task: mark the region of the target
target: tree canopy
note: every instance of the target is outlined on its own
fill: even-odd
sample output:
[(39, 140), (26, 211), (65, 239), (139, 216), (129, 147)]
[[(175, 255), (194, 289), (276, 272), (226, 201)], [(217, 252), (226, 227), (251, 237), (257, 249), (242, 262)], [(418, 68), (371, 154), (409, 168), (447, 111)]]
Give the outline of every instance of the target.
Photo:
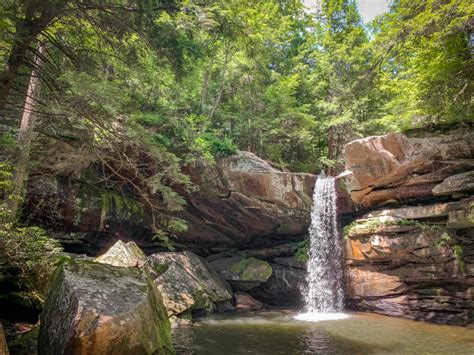
[[(301, 1), (285, 0), (245, 1), (225, 0), (4, 0), (0, 6), (0, 99), (2, 170), (9, 171), (18, 165), (18, 132), (22, 115), (28, 109), (35, 117), (28, 174), (57, 174), (83, 179), (86, 170), (94, 170), (97, 174), (87, 176), (89, 183), (122, 190), (138, 198), (153, 211), (157, 234), (169, 235), (186, 227), (172, 213), (184, 206), (183, 192), (195, 189), (182, 167), (202, 158), (211, 163), (216, 158), (234, 153), (239, 149), (252, 151), (282, 169), (317, 173), (323, 170), (334, 175), (342, 170), (341, 154), (344, 143), (361, 136), (440, 126), (471, 125), (473, 118), (474, 3), (466, 0), (393, 1), (388, 12), (369, 23), (363, 23), (355, 0), (321, 0), (316, 10), (306, 9)], [(32, 72), (41, 80), (41, 93), (28, 108), (25, 102)]]

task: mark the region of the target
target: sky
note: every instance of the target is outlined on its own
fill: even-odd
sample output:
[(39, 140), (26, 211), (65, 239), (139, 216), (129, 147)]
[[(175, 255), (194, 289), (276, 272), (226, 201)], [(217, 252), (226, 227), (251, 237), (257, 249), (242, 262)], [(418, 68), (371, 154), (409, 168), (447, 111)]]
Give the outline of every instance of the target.
[[(364, 22), (368, 22), (374, 19), (378, 15), (384, 12), (388, 9), (388, 5), (391, 0), (357, 0), (359, 10), (364, 21)], [(303, 0), (305, 5), (310, 8), (315, 6), (318, 0)]]

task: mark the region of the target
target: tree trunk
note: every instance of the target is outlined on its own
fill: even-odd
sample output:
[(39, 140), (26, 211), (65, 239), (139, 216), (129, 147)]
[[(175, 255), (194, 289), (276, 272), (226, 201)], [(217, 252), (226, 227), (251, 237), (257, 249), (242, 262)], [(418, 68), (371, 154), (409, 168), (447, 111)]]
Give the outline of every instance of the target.
[(217, 98), (216, 99), (211, 111), (209, 115), (209, 119), (212, 121), (213, 117), (218, 106), (220, 102), (222, 95), (225, 83), (225, 78), (228, 61), (228, 57), (230, 49), (230, 43), (226, 48), (225, 56), (222, 70), (221, 75), (221, 83)]
[(34, 67), (31, 74), (29, 82), (20, 124), (17, 140), (16, 165), (13, 179), (14, 189), (12, 198), (10, 198), (10, 208), (12, 217), (15, 218), (18, 210), (20, 200), (24, 197), (25, 183), (27, 176), (27, 170), (29, 161), (31, 144), (36, 118), (33, 112), (40, 95), (41, 84), (39, 71), (43, 64), (42, 58), (45, 52), (44, 45), (40, 43), (38, 46), (37, 53), (34, 59)]
[(19, 24), (16, 29), (16, 34), (18, 35), (19, 39), (14, 43), (3, 72), (0, 76), (0, 112), (4, 108), (16, 77), (20, 68), (23, 64), (25, 60), (27, 49), (34, 39), (35, 35), (30, 35), (24, 27), (23, 24)]
[(4, 109), (16, 78), (21, 67), (24, 64), (28, 49), (38, 36), (54, 19), (60, 15), (70, 0), (57, 0), (53, 2), (41, 1), (25, 1), (24, 14), (18, 14), (21, 19), (16, 22), (15, 29), (15, 40), (12, 46), (7, 62), (3, 71), (0, 75), (0, 111)]

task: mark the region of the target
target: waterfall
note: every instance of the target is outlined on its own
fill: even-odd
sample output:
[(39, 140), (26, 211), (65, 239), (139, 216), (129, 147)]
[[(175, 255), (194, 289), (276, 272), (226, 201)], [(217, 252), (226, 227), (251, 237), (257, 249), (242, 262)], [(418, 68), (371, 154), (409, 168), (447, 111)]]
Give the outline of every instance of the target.
[(313, 198), (313, 206), (311, 216), (311, 225), (309, 231), (310, 239), (307, 284), (304, 294), (306, 313), (299, 315), (296, 319), (315, 321), (329, 319), (338, 319), (345, 318), (345, 314), (335, 313), (342, 311), (344, 299), (342, 257), (341, 242), (337, 222), (335, 178), (319, 177), (316, 181)]

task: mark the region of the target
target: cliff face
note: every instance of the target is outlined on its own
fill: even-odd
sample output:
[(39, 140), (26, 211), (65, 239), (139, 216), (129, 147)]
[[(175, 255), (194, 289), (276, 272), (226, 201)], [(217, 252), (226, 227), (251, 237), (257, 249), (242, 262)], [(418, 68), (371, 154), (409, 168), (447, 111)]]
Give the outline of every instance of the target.
[(393, 135), (370, 137), (349, 143), (345, 148), (346, 169), (353, 172), (346, 183), (355, 205), (368, 212), (345, 229), (346, 271), (346, 295), (348, 305), (359, 310), (434, 322), (464, 325), (474, 321), (474, 184), (474, 134), (468, 132), (425, 138), (408, 138), (402, 135)]
[[(207, 254), (212, 253), (214, 248), (219, 249), (265, 247), (301, 239), (307, 231), (310, 220), (311, 198), (316, 175), (292, 173), (277, 170), (250, 152), (239, 152), (239, 154), (218, 160), (215, 165), (197, 164), (186, 171), (199, 190), (185, 196), (187, 207), (176, 215), (188, 223), (188, 230), (179, 234), (177, 242), (183, 246)], [(100, 187), (88, 185), (85, 181), (71, 180), (64, 177), (37, 177), (30, 180), (28, 196), (24, 210), (24, 219), (33, 224), (44, 226), (60, 240), (69, 252), (97, 254), (107, 249), (118, 239), (136, 241), (139, 246), (147, 251), (154, 251), (158, 243), (152, 239), (153, 234), (150, 228), (151, 219), (143, 205), (132, 197), (124, 195), (119, 191), (101, 189)]]
[[(284, 172), (274, 168), (266, 162), (249, 152), (240, 152), (236, 155), (220, 159), (213, 165), (202, 163), (187, 167), (185, 171), (199, 190), (190, 194), (183, 194), (187, 204), (184, 210), (175, 214), (188, 223), (188, 231), (179, 234), (177, 239), (178, 251), (191, 250), (202, 256), (208, 256), (210, 262), (225, 261), (238, 257), (237, 269), (247, 266), (242, 272), (245, 288), (234, 285), (236, 290), (243, 290), (269, 305), (284, 306), (301, 304), (299, 287), (305, 282), (305, 265), (293, 258), (300, 248), (309, 226), (315, 175)], [(80, 181), (59, 176), (49, 177), (39, 176), (30, 179), (27, 200), (23, 210), (23, 218), (30, 223), (45, 227), (49, 234), (59, 239), (68, 252), (98, 255), (104, 252), (118, 240), (133, 241), (148, 254), (164, 250), (152, 237), (151, 218), (141, 202), (119, 191), (109, 190)], [(265, 265), (265, 280), (253, 274), (253, 265)], [(193, 285), (182, 285), (193, 289)]]

